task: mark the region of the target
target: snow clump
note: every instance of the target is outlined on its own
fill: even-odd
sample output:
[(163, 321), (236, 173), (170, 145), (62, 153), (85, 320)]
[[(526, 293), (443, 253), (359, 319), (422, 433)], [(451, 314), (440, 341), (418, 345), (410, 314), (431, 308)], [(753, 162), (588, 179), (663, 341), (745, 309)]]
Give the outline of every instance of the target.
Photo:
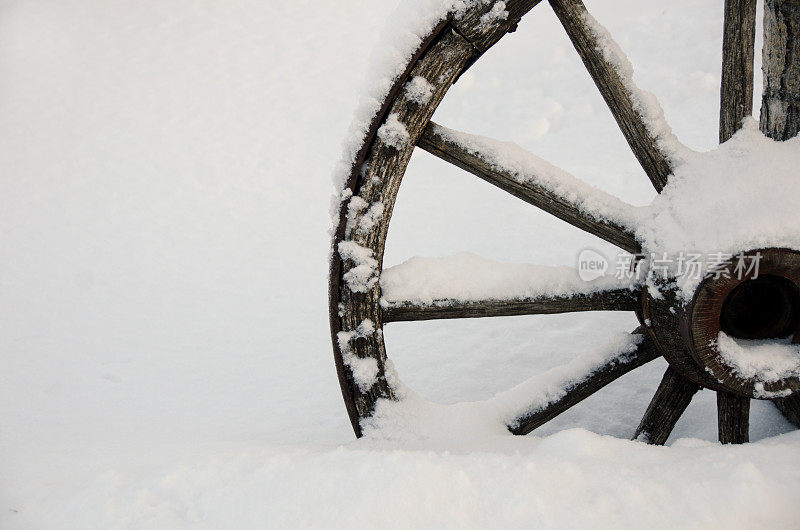
[(481, 16), (480, 21), (480, 26), (484, 28), (499, 21), (507, 19), (509, 14), (506, 9), (506, 5), (504, 1), (497, 1), (492, 7), (490, 11)]
[(378, 138), (386, 145), (399, 150), (403, 148), (409, 140), (410, 136), (406, 127), (399, 119), (398, 114), (392, 112), (381, 127), (377, 131)]
[(372, 336), (376, 330), (374, 323), (369, 319), (364, 319), (354, 331), (342, 331), (337, 334), (337, 339), (344, 363), (350, 368), (354, 380), (362, 392), (367, 392), (376, 382), (379, 371), (377, 360), (371, 357), (359, 357), (352, 350), (351, 344), (354, 339), (361, 338), (366, 338)]
[(341, 241), (338, 246), (338, 251), (341, 257), (345, 261), (351, 261), (356, 265), (344, 274), (343, 277), (349, 289), (354, 292), (368, 292), (378, 280), (378, 263), (374, 256), (373, 250), (362, 246), (352, 241)]
[(418, 104), (423, 105), (429, 102), (433, 94), (434, 86), (421, 76), (414, 76), (405, 86), (405, 95), (408, 100)]

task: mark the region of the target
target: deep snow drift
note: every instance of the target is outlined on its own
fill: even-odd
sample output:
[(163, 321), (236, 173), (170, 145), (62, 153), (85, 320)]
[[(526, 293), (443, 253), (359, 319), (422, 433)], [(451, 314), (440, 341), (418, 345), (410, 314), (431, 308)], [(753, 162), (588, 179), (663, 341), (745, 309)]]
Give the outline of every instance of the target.
[[(633, 315), (609, 313), (395, 324), (385, 330), (389, 354), (409, 394), (377, 417), (372, 438), (354, 442), (339, 393), (330, 352), (326, 298), (330, 181), (372, 64), (384, 64), (397, 29), (409, 22), (398, 2), (118, 1), (0, 2), (0, 196), (0, 455), (0, 528), (15, 528), (419, 527), (619, 527), (745, 527), (792, 524), (800, 515), (800, 437), (768, 403), (753, 402), (750, 446), (717, 446), (714, 394), (699, 393), (664, 448), (628, 442), (666, 366), (660, 360), (630, 374), (528, 437), (515, 438), (474, 404), (586, 355), (602, 355), (602, 346), (637, 326)], [(458, 81), (435, 116), (438, 123), (460, 130), (511, 141), (583, 180), (639, 208), (651, 202), (654, 194), (552, 12), (544, 2)], [(397, 265), (414, 256), (442, 257), (466, 251), (503, 262), (572, 267), (584, 247), (612, 255), (615, 249), (422, 152), (413, 157), (393, 217), (385, 265)], [(587, 5), (630, 57), (638, 84), (658, 96), (672, 130), (689, 147), (700, 152), (716, 147), (722, 2), (588, 1)]]

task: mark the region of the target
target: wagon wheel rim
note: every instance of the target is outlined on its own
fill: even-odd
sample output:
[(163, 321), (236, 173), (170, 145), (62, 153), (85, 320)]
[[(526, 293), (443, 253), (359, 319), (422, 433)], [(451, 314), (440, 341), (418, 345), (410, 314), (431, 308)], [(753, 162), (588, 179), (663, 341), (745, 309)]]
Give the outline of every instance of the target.
[[(643, 324), (649, 316), (648, 295), (640, 289), (606, 289), (569, 296), (537, 296), (503, 300), (427, 304), (387, 302), (381, 298), (380, 276), (388, 227), (398, 188), (416, 146), (583, 230), (634, 254), (642, 249), (631, 226), (611, 208), (600, 216), (580, 201), (581, 183), (567, 179), (574, 188), (549, 185), (546, 178), (522, 180), (492, 162), (491, 147), (463, 140), (465, 136), (429, 121), (451, 85), (489, 48), (516, 28), (518, 21), (541, 0), (510, 0), (477, 4), (463, 12), (449, 14), (425, 37), (402, 73), (389, 90), (353, 160), (339, 206), (339, 220), (333, 240), (329, 290), (330, 318), (334, 356), (341, 389), (354, 432), (362, 436), (361, 420), (371, 416), (379, 399), (396, 399), (396, 383), (387, 358), (382, 329), (386, 322), (604, 310), (635, 311)], [(748, 441), (749, 396), (743, 396), (703, 374), (674, 362), (665, 339), (644, 324), (631, 334), (630, 342), (587, 373), (573, 377), (562, 397), (543, 405), (532, 405), (516, 410), (506, 422), (511, 433), (525, 435), (625, 374), (663, 355), (670, 364), (633, 438), (662, 445), (693, 396), (702, 386), (717, 390), (720, 441), (738, 443)], [(625, 72), (624, 56), (614, 54), (615, 44), (579, 0), (550, 0), (550, 3), (648, 178), (659, 193), (667, 183), (677, 149), (683, 148), (664, 125), (636, 104), (641, 93)], [(755, 10), (755, 0), (727, 0), (725, 6), (720, 123), (720, 142), (729, 139), (751, 111)]]

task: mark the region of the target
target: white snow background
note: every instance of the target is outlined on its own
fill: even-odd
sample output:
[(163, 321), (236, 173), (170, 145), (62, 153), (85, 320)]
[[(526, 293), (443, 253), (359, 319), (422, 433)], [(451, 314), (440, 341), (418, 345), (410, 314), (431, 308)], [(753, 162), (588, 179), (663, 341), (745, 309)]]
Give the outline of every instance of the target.
[[(329, 339), (326, 291), (331, 179), (348, 127), (370, 79), (370, 59), (406, 21), (394, 12), (400, 1), (369, 1), (0, 0), (0, 528), (580, 528), (736, 528), (796, 525), (800, 514), (800, 435), (766, 402), (753, 402), (749, 446), (718, 446), (714, 393), (698, 393), (665, 448), (628, 442), (667, 365), (659, 360), (623, 378), (526, 438), (482, 428), (480, 417), (459, 417), (460, 408), (428, 404), (410, 408), (395, 427), (371, 438), (354, 442), (337, 384)], [(513, 141), (591, 184), (639, 206), (655, 195), (550, 8), (544, 2), (457, 82), (434, 119), (459, 130)], [(404, 382), (423, 398), (443, 405), (484, 399), (595, 348), (636, 326), (634, 315), (598, 313), (390, 325), (386, 330), (387, 348)], [(415, 255), (438, 257), (466, 251), (502, 261), (574, 266), (579, 251), (587, 246), (612, 255), (615, 249), (420, 151), (414, 155), (394, 212), (385, 265), (395, 265)], [(586, 4), (630, 56), (641, 88), (656, 93), (677, 136), (693, 149), (713, 149), (717, 142), (723, 1), (592, 0)]]

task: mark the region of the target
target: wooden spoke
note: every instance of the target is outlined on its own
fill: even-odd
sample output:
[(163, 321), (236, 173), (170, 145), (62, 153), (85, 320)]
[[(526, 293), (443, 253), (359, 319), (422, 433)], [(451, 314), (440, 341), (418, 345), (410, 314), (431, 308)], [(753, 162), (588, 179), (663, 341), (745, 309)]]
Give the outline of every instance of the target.
[(800, 59), (797, 54), (800, 43), (800, 3), (796, 0), (765, 0), (763, 64), (764, 78), (760, 123), (761, 131), (775, 140), (786, 140), (795, 136), (800, 130)]
[[(532, 179), (518, 179), (509, 171), (487, 161), (490, 157), (465, 147), (451, 138), (448, 129), (431, 122), (425, 129), (417, 143), (417, 146), (444, 160), (453, 164), (529, 203), (575, 226), (607, 241), (628, 252), (639, 253), (641, 247), (631, 230), (616, 223), (605, 219), (598, 219), (584, 210), (576, 200), (567, 198), (537, 183)], [(577, 197), (583, 197), (582, 193), (572, 194)]]
[(726, 0), (725, 4), (723, 44), (722, 69), (719, 142), (722, 143), (728, 140), (741, 126), (742, 119), (752, 113), (753, 85), (753, 64), (755, 32), (756, 0)]
[(701, 388), (697, 384), (684, 377), (677, 372), (670, 366), (666, 371), (659, 386), (634, 434), (633, 439), (656, 445), (664, 445), (678, 420), (688, 406), (693, 396)]
[(780, 398), (772, 400), (775, 405), (787, 420), (795, 426), (800, 428), (800, 394), (795, 394), (784, 398)]
[(545, 296), (536, 298), (509, 300), (488, 300), (464, 302), (456, 301), (438, 301), (433, 304), (423, 305), (405, 302), (391, 303), (383, 309), (383, 322), (413, 321), (439, 319), (473, 318), (486, 317), (560, 313), (590, 311), (635, 311), (641, 302), (635, 293), (627, 289), (617, 289), (588, 294), (579, 294), (571, 296), (553, 297)]
[(587, 374), (581, 379), (572, 382), (562, 397), (542, 408), (529, 412), (514, 421), (509, 429), (514, 434), (520, 435), (527, 434), (598, 391), (607, 385), (629, 372), (657, 358), (661, 355), (649, 334), (644, 333), (643, 328), (639, 328), (634, 333), (643, 335), (642, 341), (633, 353), (623, 353), (611, 360), (594, 372)]
[(550, 0), (550, 3), (607, 104), (632, 150), (656, 190), (660, 192), (666, 184), (668, 175), (673, 171), (666, 155), (657, 145), (655, 137), (650, 132), (641, 115), (636, 109), (630, 87), (612, 63), (605, 57), (600, 48), (597, 34), (589, 24), (587, 17), (588, 13), (582, 1), (578, 0)]
[(718, 431), (719, 441), (724, 444), (737, 444), (749, 442), (749, 422), (750, 398), (719, 390), (718, 389), (717, 394), (718, 426)]

